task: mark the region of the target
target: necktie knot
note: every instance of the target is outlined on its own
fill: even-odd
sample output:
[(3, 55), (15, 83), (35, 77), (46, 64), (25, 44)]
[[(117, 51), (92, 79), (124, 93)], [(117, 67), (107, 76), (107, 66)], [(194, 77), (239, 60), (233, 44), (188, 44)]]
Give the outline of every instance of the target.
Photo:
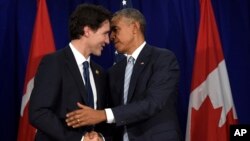
[(83, 62), (83, 66), (86, 70), (87, 69), (89, 68), (89, 64), (88, 61), (84, 61), (86, 62)]
[(133, 63), (133, 65), (135, 60), (131, 55), (128, 60), (128, 63)]

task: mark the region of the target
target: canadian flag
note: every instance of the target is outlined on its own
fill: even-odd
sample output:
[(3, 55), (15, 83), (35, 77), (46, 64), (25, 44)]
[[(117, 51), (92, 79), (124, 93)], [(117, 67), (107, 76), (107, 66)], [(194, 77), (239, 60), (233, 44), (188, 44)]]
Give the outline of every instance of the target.
[(229, 141), (229, 126), (232, 124), (237, 124), (237, 117), (232, 97), (230, 85), (224, 57), (222, 49), (219, 35), (213, 11), (212, 5), (210, 0), (200, 0), (200, 22), (196, 48), (194, 62), (192, 78), (190, 100), (189, 98), (188, 117), (186, 133), (186, 141)]
[(33, 88), (34, 82), (34, 77), (36, 73), (40, 61), (44, 55), (55, 51), (55, 46), (54, 42), (53, 33), (51, 27), (48, 11), (46, 3), (46, 0), (37, 0), (38, 5), (36, 18), (32, 37), (31, 46), (29, 53), (29, 57), (26, 72), (24, 87), (24, 93), (22, 98), (22, 102), (20, 114), (19, 128), (18, 135), (18, 141), (34, 141), (35, 133), (36, 133), (36, 129), (30, 125), (28, 115), (28, 109), (29, 99)]

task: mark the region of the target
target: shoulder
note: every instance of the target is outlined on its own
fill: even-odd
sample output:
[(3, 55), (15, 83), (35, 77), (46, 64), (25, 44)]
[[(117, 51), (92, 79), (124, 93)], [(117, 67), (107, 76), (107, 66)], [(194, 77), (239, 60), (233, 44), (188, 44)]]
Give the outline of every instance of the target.
[(43, 66), (47, 66), (52, 69), (52, 68), (54, 69), (58, 67), (63, 64), (64, 64), (64, 63), (63, 59), (64, 61), (66, 57), (65, 56), (66, 51), (67, 53), (67, 48), (63, 48), (63, 49), (58, 50), (54, 52), (47, 54), (43, 56), (40, 62), (40, 66), (43, 65)]
[(145, 49), (149, 51), (153, 58), (159, 58), (164, 57), (162, 58), (168, 57), (166, 58), (171, 57), (176, 58), (174, 52), (171, 51), (171, 50), (164, 48), (162, 48), (154, 46), (147, 44), (146, 43)]
[(179, 68), (178, 61), (175, 55), (171, 50), (163, 48), (161, 48), (154, 46), (150, 46), (150, 45), (146, 48), (148, 48), (148, 51), (150, 55), (149, 54), (150, 58), (150, 62), (154, 65), (152, 66), (163, 68), (163, 67), (172, 68), (178, 69)]
[(60, 58), (63, 58), (65, 55), (66, 54), (70, 51), (70, 48), (65, 47), (65, 48), (60, 49), (54, 52), (44, 55), (45, 56), (41, 59), (51, 61), (56, 60)]

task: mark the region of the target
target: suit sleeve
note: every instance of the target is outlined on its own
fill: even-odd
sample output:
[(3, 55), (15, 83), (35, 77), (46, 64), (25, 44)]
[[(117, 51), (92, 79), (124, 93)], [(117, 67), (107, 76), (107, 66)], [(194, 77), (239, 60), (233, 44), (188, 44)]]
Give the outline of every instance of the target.
[[(177, 60), (174, 54), (170, 52), (163, 52), (157, 55), (158, 57), (154, 59), (150, 58), (152, 62), (153, 60), (153, 64), (151, 64), (152, 69), (151, 74), (146, 75), (150, 75), (148, 80), (143, 82), (139, 80), (138, 84), (139, 83), (146, 83), (147, 87), (143, 92), (144, 98), (140, 100), (131, 102), (126, 105), (119, 106), (112, 109), (115, 119), (117, 126), (126, 125), (141, 121), (145, 119), (149, 118), (162, 110), (167, 104), (172, 103), (171, 100), (177, 96), (177, 90), (179, 79), (179, 69), (178, 65)], [(147, 69), (149, 68), (144, 68)]]
[(61, 89), (61, 84), (60, 86), (61, 81), (60, 70), (58, 58), (49, 56), (45, 56), (42, 60), (39, 66), (34, 82), (34, 87), (31, 96), (30, 101), (29, 112), (29, 116), (31, 124), (40, 131), (45, 134), (50, 138), (54, 140), (63, 141), (71, 140), (72, 141), (80, 141), (82, 136), (76, 132), (72, 132), (64, 123), (65, 117), (59, 117), (56, 113), (57, 107), (60, 102), (60, 95), (62, 94)]

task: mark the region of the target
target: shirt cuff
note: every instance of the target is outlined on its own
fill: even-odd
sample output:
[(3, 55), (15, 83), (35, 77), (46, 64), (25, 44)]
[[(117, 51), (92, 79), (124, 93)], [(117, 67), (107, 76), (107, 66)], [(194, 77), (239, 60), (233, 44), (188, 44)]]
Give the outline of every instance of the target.
[(84, 141), (84, 137), (83, 135), (81, 141)]
[[(100, 133), (98, 133), (99, 137), (100, 137), (104, 140), (102, 141), (106, 141), (105, 140), (104, 136)], [(84, 141), (84, 137), (83, 135), (81, 141)]]
[(98, 133), (99, 137), (100, 137), (104, 140), (102, 141), (106, 141), (105, 140), (104, 136), (100, 133)]
[(115, 121), (113, 113), (111, 109), (112, 108), (108, 108), (106, 109), (105, 110), (105, 111), (107, 119), (107, 123), (111, 123), (109, 124), (114, 123), (115, 123)]

